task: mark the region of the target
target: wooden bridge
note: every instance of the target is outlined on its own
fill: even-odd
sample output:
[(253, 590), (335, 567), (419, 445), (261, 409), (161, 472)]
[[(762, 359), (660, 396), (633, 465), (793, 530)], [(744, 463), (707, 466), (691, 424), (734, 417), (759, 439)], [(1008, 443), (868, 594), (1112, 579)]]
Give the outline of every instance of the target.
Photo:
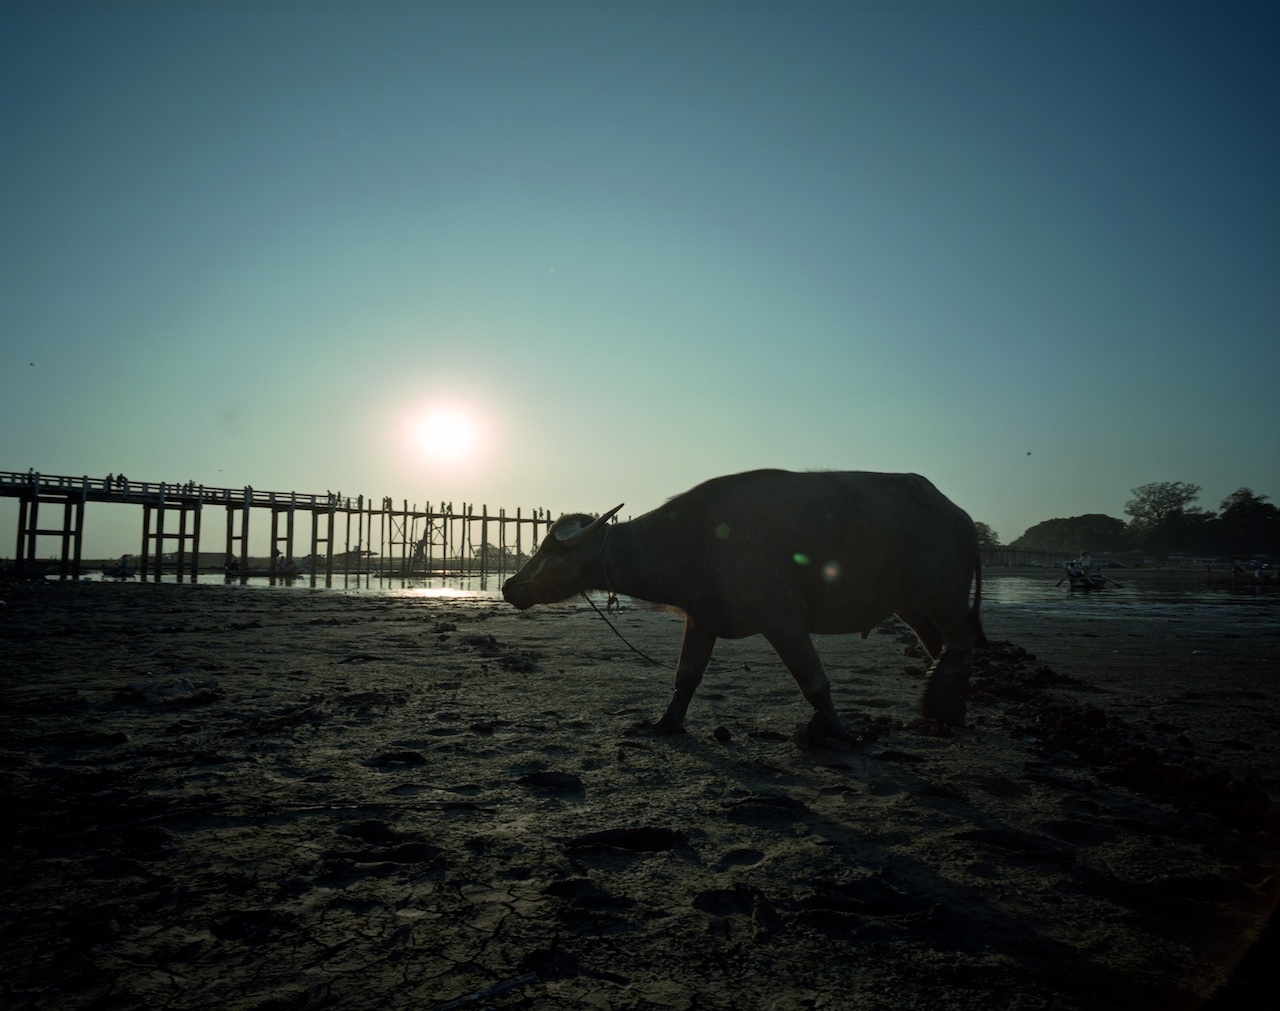
[[(513, 516), (464, 504), (457, 513), (450, 502), (422, 508), (385, 497), (375, 505), (372, 499), (285, 492), (132, 481), (122, 475), (94, 478), (0, 471), (0, 496), (20, 500), (14, 570), (18, 575), (55, 574), (64, 579), (81, 577), (86, 506), (90, 503), (116, 503), (142, 507), (142, 531), (138, 573), (159, 582), (162, 572), (174, 572), (178, 581), (197, 581), (202, 530), (208, 509), (225, 511), (224, 571), (245, 581), (253, 574), (281, 580), (304, 579), (331, 587), (335, 570), (385, 577), (473, 573), (482, 577), (514, 570), (537, 545), (540, 526), (543, 534), (553, 521), (548, 511), (540, 508), (525, 517), (518, 508)], [(251, 571), (249, 549), (250, 518), (255, 510), (270, 512), (270, 559), (264, 571)], [(309, 552), (304, 566), (295, 551), (295, 518), (307, 513), (311, 520)], [(36, 556), (40, 537), (58, 537), (61, 546), (57, 560), (41, 560)], [(344, 550), (337, 551), (338, 537), (343, 536)]]

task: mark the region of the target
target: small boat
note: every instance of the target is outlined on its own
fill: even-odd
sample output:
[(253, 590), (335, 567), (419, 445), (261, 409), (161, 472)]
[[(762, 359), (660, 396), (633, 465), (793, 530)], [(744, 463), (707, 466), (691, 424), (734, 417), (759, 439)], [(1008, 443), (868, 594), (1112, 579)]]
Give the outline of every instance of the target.
[(101, 571), (103, 579), (115, 579), (120, 580), (136, 578), (136, 570), (130, 566), (123, 557), (118, 564), (108, 567), (104, 565)]
[(1280, 587), (1280, 570), (1273, 569), (1267, 565), (1260, 565), (1252, 569), (1237, 561), (1232, 568), (1233, 583), (1240, 585), (1251, 585), (1270, 588), (1275, 587)]
[(230, 582), (236, 579), (259, 578), (283, 579), (289, 581), (306, 576), (309, 557), (298, 563), (281, 564), (277, 569), (251, 567), (243, 570), (234, 562), (223, 567), (225, 581)]
[(58, 574), (60, 570), (58, 564), (51, 562), (46, 563), (27, 560), (11, 564), (7, 564), (0, 568), (0, 577), (7, 579), (24, 579), (28, 580), (43, 579), (47, 576)]
[(1063, 578), (1069, 581), (1069, 589), (1073, 591), (1079, 590), (1084, 591), (1099, 590), (1105, 588), (1109, 580), (1098, 567), (1087, 570), (1072, 562), (1064, 563), (1066, 574)]

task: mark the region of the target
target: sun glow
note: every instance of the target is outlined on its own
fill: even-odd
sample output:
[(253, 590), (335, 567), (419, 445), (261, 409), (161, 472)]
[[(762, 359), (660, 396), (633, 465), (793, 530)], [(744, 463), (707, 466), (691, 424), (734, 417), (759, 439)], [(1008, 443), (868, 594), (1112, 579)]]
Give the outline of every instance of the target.
[(459, 461), (469, 458), (476, 449), (478, 441), (478, 430), (476, 424), (467, 414), (453, 408), (442, 408), (430, 412), (418, 422), (414, 433), (417, 446), (426, 457), (439, 461)]

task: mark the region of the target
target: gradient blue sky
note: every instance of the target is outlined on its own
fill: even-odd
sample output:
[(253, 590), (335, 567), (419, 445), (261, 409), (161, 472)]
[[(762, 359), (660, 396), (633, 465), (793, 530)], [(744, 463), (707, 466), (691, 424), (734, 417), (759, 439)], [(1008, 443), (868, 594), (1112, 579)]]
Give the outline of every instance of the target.
[[(642, 512), (709, 476), (762, 466), (919, 471), (1008, 542), (1040, 520), (1095, 511), (1121, 517), (1132, 487), (1165, 479), (1200, 483), (1208, 509), (1241, 485), (1278, 499), (1280, 367), (1280, 6), (1270, 3), (12, 3), (0, 11), (0, 221), (0, 468), (352, 494), (530, 509)], [(479, 429), (475, 449), (454, 461), (424, 453), (411, 434), (420, 418), (444, 404), (469, 414)], [(91, 510), (88, 553), (137, 550), (136, 516), (108, 543)], [(8, 503), (0, 536), (14, 536)]]

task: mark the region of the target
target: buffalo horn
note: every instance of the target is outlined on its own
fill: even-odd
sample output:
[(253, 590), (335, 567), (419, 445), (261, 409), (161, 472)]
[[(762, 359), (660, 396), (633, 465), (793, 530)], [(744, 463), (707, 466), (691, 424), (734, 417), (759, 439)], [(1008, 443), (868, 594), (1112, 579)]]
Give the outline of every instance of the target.
[(556, 539), (563, 547), (574, 547), (585, 542), (596, 530), (618, 513), (625, 503), (623, 503), (593, 521), (586, 528), (571, 529), (556, 533)]

